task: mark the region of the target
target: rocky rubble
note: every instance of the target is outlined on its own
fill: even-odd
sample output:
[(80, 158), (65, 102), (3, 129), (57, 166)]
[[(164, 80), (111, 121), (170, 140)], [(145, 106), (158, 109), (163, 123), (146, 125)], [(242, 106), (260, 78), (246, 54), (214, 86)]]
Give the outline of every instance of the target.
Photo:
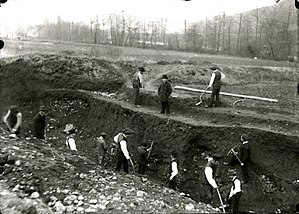
[(94, 163), (82, 155), (64, 149), (54, 148), (51, 143), (51, 141), (47, 142), (29, 138), (16, 140), (7, 138), (3, 131), (0, 140), (0, 145), (2, 149), (2, 153), (8, 153), (15, 159), (17, 164), (13, 165), (5, 165), (5, 171), (0, 180), (1, 198), (0, 205), (1, 211), (15, 210), (7, 213), (85, 213), (116, 213), (114, 212), (129, 213), (155, 213), (160, 212), (164, 213), (177, 212), (216, 212), (218, 210), (204, 204), (198, 203), (180, 193), (153, 181), (147, 177), (142, 177), (135, 174), (127, 174), (117, 173), (109, 169), (99, 167)]

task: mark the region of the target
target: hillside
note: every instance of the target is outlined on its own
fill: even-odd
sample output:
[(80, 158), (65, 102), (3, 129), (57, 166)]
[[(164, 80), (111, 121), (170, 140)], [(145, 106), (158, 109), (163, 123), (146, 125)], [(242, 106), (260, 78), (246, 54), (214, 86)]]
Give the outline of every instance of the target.
[(73, 153), (56, 144), (63, 143), (60, 135), (55, 139), (44, 141), (27, 138), (19, 140), (13, 140), (6, 137), (5, 131), (1, 130), (1, 135), (0, 144), (2, 149), (1, 152), (5, 154), (9, 153), (12, 159), (20, 161), (20, 165), (6, 165), (4, 173), (1, 177), (1, 194), (0, 211), (3, 213), (26, 213), (30, 214), (39, 213), (97, 213), (101, 212), (110, 213), (122, 213), (126, 212), (131, 213), (161, 213), (166, 212), (166, 213), (191, 211), (198, 212), (216, 212), (216, 210), (203, 204), (195, 202), (181, 193), (172, 190), (158, 183), (147, 177), (142, 177), (132, 174), (126, 175), (117, 173), (107, 168), (100, 167), (81, 153)]

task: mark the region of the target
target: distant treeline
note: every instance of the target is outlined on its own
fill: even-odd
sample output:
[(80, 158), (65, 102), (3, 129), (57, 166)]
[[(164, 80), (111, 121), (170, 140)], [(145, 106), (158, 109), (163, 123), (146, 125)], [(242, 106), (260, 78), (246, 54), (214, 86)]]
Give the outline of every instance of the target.
[(118, 46), (128, 46), (146, 48), (154, 48), (202, 53), (223, 54), (279, 60), (293, 60), (296, 54), (297, 34), (298, 25), (296, 20), (297, 16), (297, 11), (294, 6), (294, 2), (289, 0), (285, 0), (273, 6), (261, 8), (232, 16), (228, 16), (224, 13), (213, 18), (191, 23), (186, 20), (182, 25), (183, 32), (169, 33), (168, 24), (166, 19), (162, 19), (149, 22), (140, 21), (135, 17), (128, 17), (123, 14), (112, 14), (91, 19), (90, 24), (65, 21), (58, 17), (56, 22), (45, 21), (43, 25), (33, 26), (18, 31), (16, 35), (20, 38), (36, 37), (45, 40), (52, 40), (89, 43), (94, 44), (108, 44)]

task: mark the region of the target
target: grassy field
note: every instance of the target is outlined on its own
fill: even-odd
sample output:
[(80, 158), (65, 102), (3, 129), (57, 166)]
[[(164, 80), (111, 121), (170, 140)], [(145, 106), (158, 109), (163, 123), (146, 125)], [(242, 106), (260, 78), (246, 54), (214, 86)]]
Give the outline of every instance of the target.
[(71, 43), (55, 41), (50, 42), (46, 41), (41, 42), (35, 41), (6, 40), (5, 48), (1, 52), (1, 57), (17, 55), (28, 53), (63, 53), (85, 55), (96, 57), (102, 57), (117, 60), (140, 61), (147, 63), (159, 62), (163, 61), (170, 62), (176, 61), (196, 63), (199, 64), (207, 61), (223, 65), (232, 65), (255, 66), (288, 67), (295, 68), (296, 66), (295, 62), (265, 60), (255, 59), (221, 55), (211, 55), (188, 52), (184, 52), (161, 50), (144, 49), (128, 47), (121, 47), (102, 45), (96, 45), (80, 43)]

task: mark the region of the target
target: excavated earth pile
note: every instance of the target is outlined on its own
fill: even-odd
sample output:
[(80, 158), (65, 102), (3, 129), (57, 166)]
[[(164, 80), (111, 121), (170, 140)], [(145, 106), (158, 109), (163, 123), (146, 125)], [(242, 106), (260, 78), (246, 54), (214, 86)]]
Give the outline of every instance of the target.
[(1, 178), (1, 199), (0, 208), (3, 213), (99, 213), (125, 213), (142, 212), (146, 213), (169, 212), (191, 210), (195, 212), (218, 212), (216, 210), (203, 204), (197, 203), (189, 198), (181, 196), (179, 193), (158, 184), (145, 177), (140, 177), (136, 175), (123, 175), (104, 168), (100, 167), (92, 161), (81, 154), (70, 152), (58, 145), (60, 137), (55, 137), (46, 142), (34, 139), (20, 140), (12, 140), (3, 136), (4, 134), (2, 129), (0, 145), (1, 143), (2, 152), (9, 152), (12, 158), (16, 158), (21, 164), (6, 166), (4, 174)]
[[(251, 151), (250, 183), (243, 185), (243, 194), (240, 204), (240, 211), (258, 213), (293, 212), (298, 198), (299, 180), (298, 176), (299, 152), (297, 129), (298, 123), (286, 119), (278, 120), (249, 115), (239, 109), (237, 115), (229, 105), (223, 106), (218, 113), (213, 109), (191, 108), (192, 97), (178, 94), (171, 102), (172, 113), (169, 117), (159, 114), (159, 106), (157, 97), (153, 90), (143, 91), (141, 98), (143, 108), (136, 108), (130, 104), (130, 84), (129, 80), (137, 66), (133, 63), (113, 62), (96, 59), (58, 55), (27, 55), (15, 59), (13, 58), (2, 63), (1, 72), (1, 111), (5, 113), (5, 106), (18, 103), (24, 114), (23, 138), (28, 140), (14, 141), (2, 137), (3, 147), (13, 151), (23, 164), (1, 178), (12, 188), (19, 184), (18, 191), (30, 195), (34, 191), (38, 192), (45, 203), (55, 207), (55, 201), (62, 201), (65, 207), (67, 202), (63, 200), (69, 196), (77, 199), (81, 195), (88, 201), (98, 198), (97, 207), (110, 212), (120, 209), (151, 212), (155, 210), (170, 212), (180, 209), (216, 212), (185, 197), (179, 198), (178, 192), (162, 187), (166, 184), (169, 169), (170, 153), (175, 149), (179, 154), (179, 190), (195, 201), (204, 201), (205, 197), (203, 189), (203, 170), (206, 163), (205, 157), (215, 152), (224, 155), (217, 172), (217, 180), (224, 200), (231, 186), (228, 174), (230, 167), (224, 164), (232, 157), (226, 153), (238, 143), (242, 132), (250, 135)], [(112, 141), (113, 136), (126, 127), (134, 129), (136, 133), (130, 141), (129, 148), (133, 161), (136, 161), (136, 149), (143, 142), (154, 143), (147, 172), (148, 177), (140, 177), (133, 175), (122, 176), (108, 169), (102, 169), (96, 165), (95, 136), (104, 131), (108, 134), (108, 140)], [(47, 144), (31, 139), (32, 119), (41, 103), (46, 104), (48, 121)], [(69, 153), (65, 147), (65, 136), (62, 132), (66, 123), (74, 123), (78, 130), (77, 137), (79, 154)], [(17, 152), (18, 144), (27, 147), (28, 155), (23, 157)], [(115, 205), (113, 198), (130, 198), (132, 195), (133, 199), (125, 202)], [(150, 85), (154, 89), (161, 74), (157, 72), (148, 74), (157, 76)], [(213, 206), (220, 206), (216, 192), (213, 197)], [(104, 185), (109, 184), (109, 195), (103, 194)], [(136, 205), (134, 196), (138, 195), (142, 198)], [(117, 192), (118, 184), (125, 188), (122, 192)], [(73, 209), (78, 204), (70, 203), (68, 209)], [(84, 209), (95, 208), (91, 202)], [(31, 172), (22, 179), (22, 173)], [(161, 193), (152, 192), (154, 188), (158, 189)], [(30, 191), (24, 191), (24, 186), (28, 186)], [(109, 167), (113, 166), (112, 162), (108, 162)], [(13, 144), (15, 148), (6, 146)], [(93, 186), (95, 180), (98, 186)], [(82, 187), (88, 183), (89, 187)], [(152, 178), (156, 183), (151, 183)], [(162, 183), (160, 188), (157, 183)], [(46, 175), (47, 179), (41, 178)]]

